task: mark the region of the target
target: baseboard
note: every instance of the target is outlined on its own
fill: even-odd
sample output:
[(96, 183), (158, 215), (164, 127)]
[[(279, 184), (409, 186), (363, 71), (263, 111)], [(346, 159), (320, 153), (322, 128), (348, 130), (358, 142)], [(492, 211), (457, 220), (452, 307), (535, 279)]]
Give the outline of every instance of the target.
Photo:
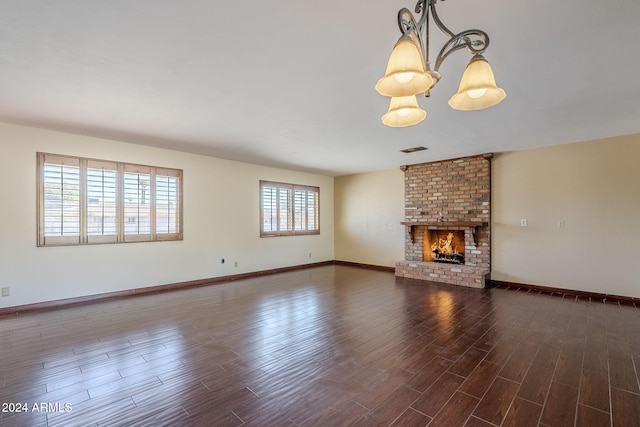
[(529, 291), (533, 291), (555, 295), (565, 295), (574, 296), (583, 299), (587, 299), (595, 301), (602, 301), (613, 302), (622, 304), (635, 305), (640, 308), (640, 298), (592, 292), (577, 290), (551, 287), (518, 283), (495, 280), (487, 280), (488, 287), (498, 287), (514, 289), (520, 289)]
[(168, 292), (180, 289), (190, 288), (213, 285), (238, 280), (251, 278), (287, 272), (321, 266), (334, 265), (335, 261), (325, 261), (321, 262), (258, 271), (190, 281), (181, 282), (155, 286), (84, 296), (10, 307), (0, 308), (0, 318), (27, 312), (53, 310), (70, 306), (91, 303), (100, 301), (146, 295), (155, 293)]
[(379, 271), (390, 272), (395, 273), (395, 267), (390, 267), (359, 263), (344, 261), (335, 260), (334, 263), (336, 265), (348, 266), (353, 267), (374, 270)]

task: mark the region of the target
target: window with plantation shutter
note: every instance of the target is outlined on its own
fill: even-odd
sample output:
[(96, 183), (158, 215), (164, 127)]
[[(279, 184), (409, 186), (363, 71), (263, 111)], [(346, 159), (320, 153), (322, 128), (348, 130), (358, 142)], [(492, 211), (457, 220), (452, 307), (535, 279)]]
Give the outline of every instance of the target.
[(260, 181), (260, 197), (261, 237), (313, 234), (319, 234), (319, 187), (315, 187), (266, 181)]
[(180, 170), (43, 153), (37, 153), (38, 177), (38, 246), (131, 242), (167, 240), (182, 240), (182, 171)]

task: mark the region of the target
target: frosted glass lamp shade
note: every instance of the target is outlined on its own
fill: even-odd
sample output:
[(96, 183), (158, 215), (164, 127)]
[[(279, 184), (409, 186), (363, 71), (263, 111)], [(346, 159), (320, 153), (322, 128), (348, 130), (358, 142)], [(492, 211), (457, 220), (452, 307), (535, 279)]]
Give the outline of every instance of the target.
[(390, 106), (387, 113), (382, 116), (382, 123), (391, 127), (404, 127), (414, 125), (425, 119), (427, 113), (419, 107), (415, 94), (410, 96), (398, 97), (391, 97)]
[(496, 85), (494, 74), (489, 64), (482, 55), (476, 54), (471, 60), (464, 72), (460, 82), (458, 91), (450, 99), (448, 103), (454, 109), (467, 111), (484, 109), (495, 105), (501, 102), (506, 96), (505, 91)]
[(427, 91), (433, 85), (433, 79), (430, 74), (425, 72), (423, 57), (418, 43), (406, 35), (403, 35), (396, 44), (389, 59), (385, 74), (377, 83), (375, 88), (381, 95), (393, 97), (400, 97), (414, 95)]

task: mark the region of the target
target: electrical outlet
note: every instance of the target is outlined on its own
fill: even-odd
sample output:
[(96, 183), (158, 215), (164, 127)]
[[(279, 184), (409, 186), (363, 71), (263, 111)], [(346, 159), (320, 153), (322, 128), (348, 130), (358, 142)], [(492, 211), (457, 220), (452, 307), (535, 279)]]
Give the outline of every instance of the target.
[(234, 267), (238, 267), (238, 261), (235, 261), (234, 263)]
[(9, 297), (10, 295), (10, 287), (5, 287), (1, 288), (1, 297)]
[(311, 252), (308, 254), (309, 256), (310, 259), (312, 257), (312, 253)]
[(528, 222), (527, 219), (523, 218), (524, 219), (521, 219), (520, 223), (521, 227), (526, 227), (528, 226)]

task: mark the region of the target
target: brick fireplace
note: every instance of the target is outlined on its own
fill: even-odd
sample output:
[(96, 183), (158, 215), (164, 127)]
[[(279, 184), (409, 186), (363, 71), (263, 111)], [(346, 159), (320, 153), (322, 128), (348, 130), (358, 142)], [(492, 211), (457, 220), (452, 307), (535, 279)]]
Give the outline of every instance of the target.
[(491, 246), (490, 220), (491, 216), (490, 194), (491, 190), (490, 169), (492, 154), (413, 165), (401, 167), (405, 174), (405, 259), (396, 263), (395, 275), (399, 276), (479, 288), (484, 287), (486, 278), (490, 272)]

